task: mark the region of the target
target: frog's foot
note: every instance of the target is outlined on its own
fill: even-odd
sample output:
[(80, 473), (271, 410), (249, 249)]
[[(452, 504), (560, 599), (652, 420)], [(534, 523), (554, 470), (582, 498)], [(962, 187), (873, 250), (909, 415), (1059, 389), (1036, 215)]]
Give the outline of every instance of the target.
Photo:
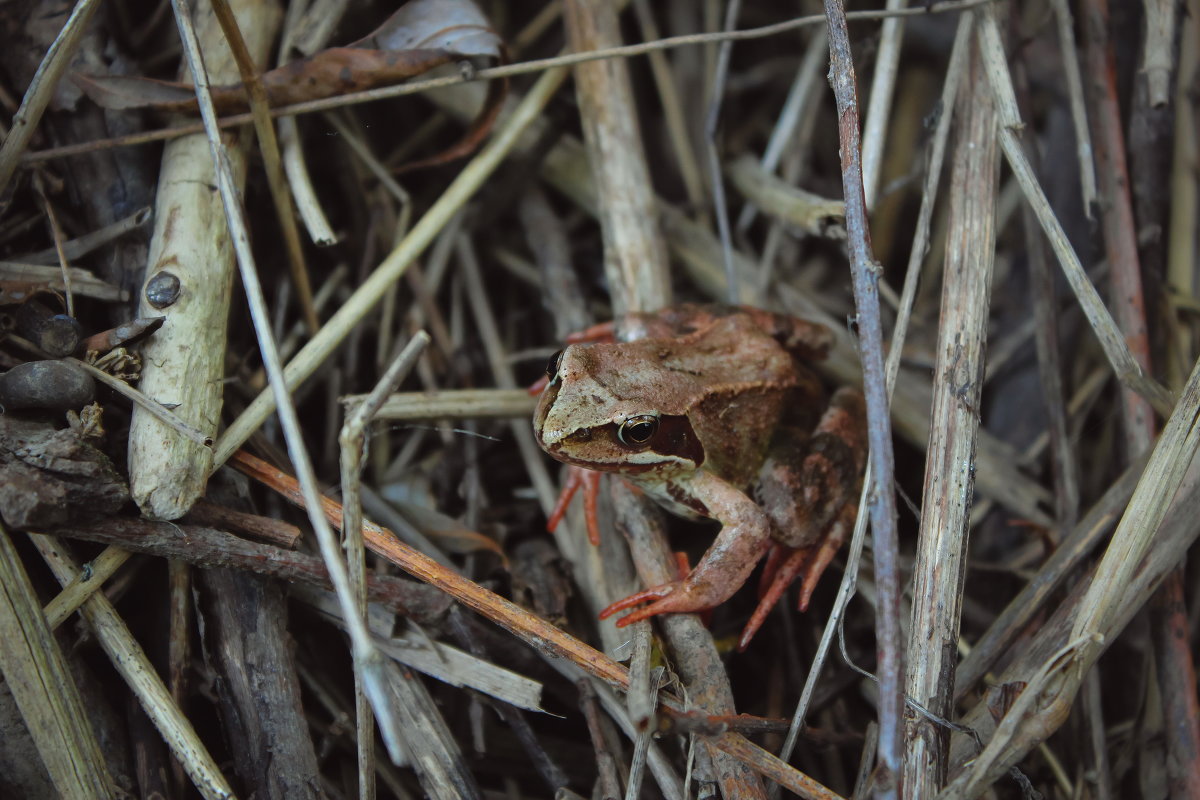
[(709, 610), (724, 602), (742, 586), (772, 543), (770, 536), (771, 523), (765, 512), (743, 493), (719, 477), (701, 470), (689, 478), (684, 488), (694, 496), (703, 499), (709, 513), (724, 524), (722, 529), (695, 569), (681, 580), (661, 585), (633, 595), (615, 603), (600, 613), (601, 619), (645, 602), (650, 604), (624, 617), (617, 622), (618, 628), (662, 613), (688, 613)]
[(582, 487), (584, 491), (584, 508), (589, 540), (592, 545), (598, 545), (600, 541), (599, 526), (597, 514), (599, 490), (600, 472), (570, 465), (567, 468), (567, 479), (555, 505), (547, 521), (547, 530), (553, 532), (561, 521), (577, 491)]
[(854, 526), (857, 509), (851, 504), (846, 504), (820, 543), (813, 546), (792, 549), (779, 545), (774, 546), (768, 556), (763, 575), (763, 589), (758, 605), (744, 628), (738, 644), (739, 652), (744, 651), (755, 634), (796, 577), (802, 575), (797, 607), (802, 612), (806, 610), (820, 578)]
[(707, 611), (724, 602), (729, 594), (720, 590), (706, 589), (691, 581), (684, 579), (639, 592), (609, 606), (600, 612), (599, 619), (605, 619), (617, 613), (648, 601), (653, 601), (647, 606), (637, 610), (619, 619), (615, 624), (619, 628), (664, 613), (689, 613)]

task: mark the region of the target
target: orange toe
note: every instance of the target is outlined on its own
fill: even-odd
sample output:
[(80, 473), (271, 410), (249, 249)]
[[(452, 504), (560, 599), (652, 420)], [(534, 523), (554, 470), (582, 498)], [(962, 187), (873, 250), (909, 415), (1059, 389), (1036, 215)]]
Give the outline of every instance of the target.
[[(770, 612), (782, 597), (793, 580), (805, 567), (811, 553), (810, 547), (787, 551), (779, 547), (779, 556), (774, 549), (771, 554), (776, 563), (770, 564), (770, 578), (761, 594), (759, 602), (740, 636), (738, 646), (739, 652), (744, 651), (753, 637), (765, 621)], [(786, 558), (781, 557), (786, 552)], [(768, 580), (764, 574), (764, 581)]]

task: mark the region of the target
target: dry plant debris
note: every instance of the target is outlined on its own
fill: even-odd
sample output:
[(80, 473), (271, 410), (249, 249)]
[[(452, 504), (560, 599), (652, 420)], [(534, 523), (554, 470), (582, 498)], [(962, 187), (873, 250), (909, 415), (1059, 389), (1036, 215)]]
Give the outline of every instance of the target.
[[(775, 784), (803, 798), (1200, 797), (1196, 570), (1186, 556), (1200, 529), (1200, 368), (1200, 107), (1200, 2), (1075, 0), (818, 5), (664, 2), (414, 0), (398, 5), (311, 0), (19, 0), (1, 5), (0, 316), (0, 797), (775, 797)], [(678, 574), (677, 549), (696, 563), (715, 531), (665, 515), (613, 478), (600, 484), (598, 547), (577, 508), (549, 535), (560, 470), (534, 444), (530, 386), (568, 334), (637, 310), (730, 299), (815, 320), (836, 331), (824, 387), (865, 386), (875, 446), (855, 532), (802, 615), (783, 602), (743, 654), (733, 644), (758, 600), (749, 588), (706, 615), (666, 615), (617, 630), (599, 609)]]

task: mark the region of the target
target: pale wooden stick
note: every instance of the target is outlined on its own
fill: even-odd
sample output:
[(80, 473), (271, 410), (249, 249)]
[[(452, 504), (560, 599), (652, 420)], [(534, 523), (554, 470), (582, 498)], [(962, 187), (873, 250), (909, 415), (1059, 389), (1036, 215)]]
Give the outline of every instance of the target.
[[(874, 209), (876, 202), (886, 140), (904, 29), (902, 17), (889, 17), (881, 24), (880, 41), (876, 57), (863, 133), (863, 175), (864, 193), (868, 208)], [(890, 11), (902, 9), (906, 6), (906, 0), (887, 0), (886, 8)]]
[(1096, 178), (1090, 132), (1074, 35), (1074, 24), (1067, 0), (1051, 0), (1055, 15), (1059, 39), (1059, 46), (1067, 87), (1076, 143), (1076, 151), (1080, 173), (1083, 209), (1090, 219), (1091, 211), (1097, 197)]
[(44, 613), (51, 628), (56, 628), (72, 614), (94, 593), (102, 588), (104, 584), (134, 553), (111, 545), (90, 562), (68, 583), (62, 587), (62, 591), (45, 606)]
[[(920, 272), (920, 264), (928, 242), (930, 221), (942, 170), (950, 125), (959, 95), (958, 86), (965, 69), (966, 55), (973, 25), (973, 15), (969, 11), (960, 18), (946, 73), (941, 99), (943, 111), (930, 146), (929, 166), (897, 318), (887, 362), (887, 383), (889, 393), (894, 391)], [(787, 737), (781, 751), (781, 758), (789, 760), (806, 717), (836, 631), (840, 626), (850, 600), (854, 597), (865, 537), (868, 515), (864, 512), (867, 498), (873, 487), (867, 482), (863, 487), (854, 531), (846, 557), (847, 565), (832, 609), (823, 631), (794, 713)], [(872, 723), (874, 741), (870, 745), (871, 754), (864, 750), (862, 760), (873, 765), (873, 752), (877, 744), (878, 726)]]
[[(217, 179), (207, 136), (196, 134), (168, 144), (164, 152), (147, 268), (145, 290), (139, 301), (139, 316), (166, 315), (166, 322), (142, 347), (144, 365), (139, 389), (153, 400), (173, 407), (178, 418), (207, 437), (216, 436), (222, 404), (228, 314), (235, 260), (220, 196), (211, 190)], [(131, 494), (145, 515), (159, 519), (175, 519), (185, 514), (203, 492), (214, 462), (212, 450), (178, 434), (140, 406), (135, 408), (130, 428), (129, 465)], [(275, 6), (243, 0), (238, 11), (250, 50), (259, 66), (265, 64), (281, 12)], [(210, 78), (218, 83), (237, 81), (239, 74), (219, 26), (211, 14), (199, 14), (199, 32)], [(248, 134), (228, 149), (229, 164), (240, 187), (245, 181)], [(159, 303), (178, 297), (161, 308), (152, 303), (148, 293)]]
[[(329, 246), (337, 242), (337, 237), (325, 215), (309, 175), (296, 119), (292, 116), (279, 119), (279, 137), (284, 167), (299, 215), (312, 241), (319, 246)], [(289, 3), (286, 12), (276, 66), (282, 66), (292, 59), (296, 51), (307, 56), (325, 46), (335, 24), (341, 20), (347, 3), (339, 0), (322, 9), (325, 13), (312, 14), (309, 4), (302, 2)], [(304, 47), (298, 40), (304, 36)]]
[[(687, 126), (686, 116), (670, 62), (661, 51), (650, 51), (648, 59), (664, 114), (664, 121), (690, 205), (702, 209), (706, 204), (705, 185)], [(648, 0), (634, 0), (632, 4), (644, 39), (648, 41), (659, 39), (660, 34)]]

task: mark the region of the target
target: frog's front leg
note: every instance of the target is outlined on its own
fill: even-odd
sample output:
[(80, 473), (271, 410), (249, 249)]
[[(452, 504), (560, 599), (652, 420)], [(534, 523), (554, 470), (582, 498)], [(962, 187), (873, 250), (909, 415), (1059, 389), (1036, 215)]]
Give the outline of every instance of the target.
[(723, 527), (713, 544), (706, 552), (697, 566), (686, 578), (640, 592), (611, 605), (600, 613), (601, 619), (644, 602), (653, 601), (648, 605), (620, 619), (617, 623), (618, 628), (663, 613), (686, 613), (708, 610), (724, 602), (743, 585), (758, 562), (771, 545), (771, 523), (765, 512), (749, 497), (729, 483), (705, 471), (699, 471), (687, 481), (678, 483), (679, 488), (703, 502), (707, 515), (721, 522)]

